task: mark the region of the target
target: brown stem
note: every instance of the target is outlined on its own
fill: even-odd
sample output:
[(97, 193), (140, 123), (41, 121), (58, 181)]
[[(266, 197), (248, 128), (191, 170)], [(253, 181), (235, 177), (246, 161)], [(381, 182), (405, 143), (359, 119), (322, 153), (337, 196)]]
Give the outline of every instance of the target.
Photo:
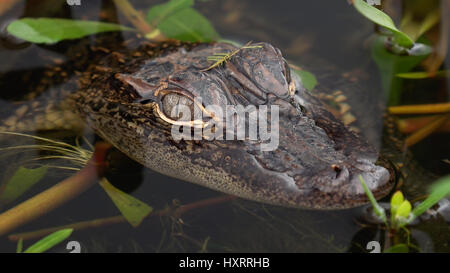
[(393, 106), (388, 108), (388, 110), (390, 114), (424, 114), (439, 113), (443, 113), (450, 112), (450, 102), (448, 103), (424, 104), (420, 105), (413, 105)]
[(121, 215), (111, 217), (85, 221), (75, 223), (66, 225), (48, 228), (37, 230), (36, 231), (20, 233), (9, 235), (8, 239), (12, 241), (18, 241), (21, 239), (25, 241), (26, 240), (41, 238), (47, 235), (62, 229), (68, 229), (81, 230), (85, 229), (90, 228), (105, 226), (118, 223), (122, 223), (127, 220)]
[(51, 211), (77, 196), (86, 190), (98, 181), (98, 177), (102, 175), (105, 165), (104, 161), (106, 152), (111, 146), (105, 143), (100, 143), (96, 145), (95, 151), (92, 157), (84, 168), (72, 176), (66, 179), (41, 193), (29, 199), (5, 212), (0, 215), (0, 237), (23, 225)]
[(151, 40), (158, 41), (164, 41), (168, 39), (156, 29), (153, 29), (146, 21), (143, 17), (141, 13), (134, 9), (134, 7), (126, 0), (114, 0), (115, 4), (118, 8), (133, 25), (144, 35)]
[(440, 18), (440, 26), (431, 30), (431, 31), (427, 33), (427, 39), (429, 39), (434, 48), (433, 47), (433, 51), (428, 58), (424, 60), (423, 64), (428, 73), (434, 76), (438, 70), (442, 65), (445, 60), (448, 53), (448, 43), (450, 24), (449, 16), (450, 14), (450, 1), (441, 1), (441, 5), (440, 9), (439, 9), (441, 13)]
[(188, 212), (188, 211), (204, 207), (214, 205), (233, 200), (237, 198), (236, 196), (228, 195), (212, 198), (202, 200), (188, 204), (180, 206), (177, 210), (177, 213), (182, 214)]
[(15, 5), (21, 1), (22, 0), (4, 0), (0, 1), (0, 15), (2, 15), (4, 14)]
[[(433, 116), (428, 116), (416, 117), (412, 118), (400, 119), (396, 122), (398, 128), (401, 133), (408, 134), (412, 133), (424, 127), (440, 116), (436, 115), (431, 115)], [(450, 120), (447, 120), (447, 122), (436, 131), (438, 132), (450, 132)]]
[[(48, 228), (35, 231), (15, 234), (8, 236), (8, 239), (12, 241), (25, 240), (40, 238), (59, 230), (68, 228), (72, 228), (75, 230), (82, 230), (90, 228), (100, 227), (114, 224), (126, 222), (126, 219), (121, 215), (116, 216), (87, 221), (80, 222), (56, 227)], [(179, 216), (191, 210), (197, 209), (230, 201), (237, 197), (229, 195), (221, 196), (202, 200), (181, 206), (174, 211), (167, 209), (160, 210), (153, 213), (149, 214), (149, 216), (162, 216), (167, 214), (174, 213)]]
[(446, 115), (438, 116), (438, 117), (424, 127), (420, 129), (406, 138), (405, 143), (406, 147), (410, 147), (419, 142), (434, 132), (443, 125), (445, 124), (450, 117), (450, 113)]

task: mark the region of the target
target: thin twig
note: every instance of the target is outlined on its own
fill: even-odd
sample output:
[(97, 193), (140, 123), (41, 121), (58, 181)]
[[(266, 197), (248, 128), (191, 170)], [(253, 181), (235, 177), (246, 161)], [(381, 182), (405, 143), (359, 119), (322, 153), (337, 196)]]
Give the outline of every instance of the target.
[(146, 37), (152, 40), (157, 41), (164, 41), (168, 39), (166, 37), (156, 29), (153, 29), (146, 21), (143, 17), (141, 13), (134, 9), (134, 7), (126, 0), (114, 0), (115, 5), (117, 6), (120, 12), (122, 12), (129, 21)]
[(434, 120), (424, 127), (407, 137), (405, 141), (405, 146), (410, 147), (419, 142), (423, 139), (425, 138), (435, 131), (448, 121), (450, 117), (450, 114), (446, 114), (448, 115), (444, 115), (440, 116)]
[[(397, 125), (398, 128), (401, 133), (408, 134), (412, 133), (422, 128), (427, 125), (434, 120), (440, 116), (437, 115), (434, 115), (430, 116), (425, 116), (409, 118), (404, 119), (400, 119), (396, 121)], [(440, 132), (450, 132), (450, 120), (447, 120), (447, 122), (436, 131)]]
[(14, 7), (17, 3), (21, 2), (21, 0), (3, 0), (1, 1), (0, 2), (0, 16), (4, 14), (9, 10)]
[(203, 72), (207, 71), (224, 64), (228, 61), (235, 55), (244, 49), (261, 48), (262, 48), (262, 45), (251, 45), (251, 42), (248, 42), (247, 44), (241, 47), (230, 52), (215, 53), (214, 55), (206, 57), (208, 61), (214, 61), (214, 63), (210, 66), (199, 71)]
[[(122, 215), (116, 216), (74, 223), (62, 226), (55, 227), (38, 230), (30, 232), (21, 233), (9, 235), (8, 239), (12, 241), (25, 240), (40, 238), (61, 229), (71, 228), (78, 231), (90, 228), (94, 228), (106, 226), (114, 224), (123, 223), (127, 221)], [(175, 210), (167, 209), (163, 209), (149, 214), (147, 217), (161, 216), (166, 215), (173, 213), (179, 217), (180, 215), (192, 210), (219, 204), (224, 202), (231, 201), (237, 197), (229, 195), (224, 195), (218, 197), (210, 198), (183, 205), (179, 207)]]

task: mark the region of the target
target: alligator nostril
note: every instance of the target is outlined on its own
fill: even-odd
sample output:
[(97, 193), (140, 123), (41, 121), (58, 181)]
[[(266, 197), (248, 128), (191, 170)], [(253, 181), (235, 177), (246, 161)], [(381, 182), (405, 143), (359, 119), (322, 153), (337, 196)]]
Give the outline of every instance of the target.
[(342, 170), (338, 165), (332, 164), (331, 167), (336, 173), (336, 177), (334, 178), (338, 178), (340, 173), (341, 173)]

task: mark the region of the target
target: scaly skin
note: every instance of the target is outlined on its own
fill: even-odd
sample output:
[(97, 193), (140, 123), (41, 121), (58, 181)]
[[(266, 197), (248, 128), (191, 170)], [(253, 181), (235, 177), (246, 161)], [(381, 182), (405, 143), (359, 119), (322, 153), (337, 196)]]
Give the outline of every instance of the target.
[[(361, 137), (350, 131), (323, 107), (320, 101), (306, 91), (297, 77), (289, 69), (279, 50), (266, 43), (260, 43), (259, 47), (240, 50), (223, 65), (212, 69), (206, 69), (212, 64), (207, 57), (220, 52), (230, 52), (238, 48), (228, 44), (183, 44), (179, 43), (151, 44), (145, 41), (135, 40), (135, 49), (117, 49), (109, 43), (101, 44), (104, 58), (94, 57), (88, 60), (90, 64), (79, 64), (77, 68), (81, 73), (71, 79), (66, 92), (59, 92), (59, 103), (53, 103), (53, 109), (63, 110), (67, 113), (75, 113), (80, 117), (102, 137), (131, 158), (149, 168), (164, 174), (247, 199), (283, 206), (314, 209), (337, 209), (348, 208), (364, 204), (368, 201), (358, 178), (360, 174), (378, 199), (389, 193), (394, 183), (392, 170), (376, 165), (377, 153)], [(227, 105), (276, 105), (280, 106), (279, 125), (279, 147), (273, 151), (260, 151), (260, 140), (187, 140), (175, 141), (171, 134), (171, 109), (181, 103), (194, 109), (190, 100), (201, 96), (204, 106), (214, 104), (223, 107)], [(82, 56), (95, 56), (88, 47), (84, 47)], [(40, 105), (48, 104), (49, 100), (40, 101)], [(43, 125), (48, 118), (42, 118)]]

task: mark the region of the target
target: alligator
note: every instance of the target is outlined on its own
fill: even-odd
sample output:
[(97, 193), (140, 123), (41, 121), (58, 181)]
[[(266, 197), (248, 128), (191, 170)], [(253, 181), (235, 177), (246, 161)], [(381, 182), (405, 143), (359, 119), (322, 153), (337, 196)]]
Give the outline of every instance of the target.
[[(328, 111), (327, 107), (303, 86), (300, 78), (292, 70), (279, 49), (265, 42), (241, 47), (222, 42), (206, 43), (187, 43), (176, 41), (156, 43), (137, 37), (124, 41), (117, 41), (115, 33), (96, 35), (95, 42), (85, 38), (67, 49), (66, 56), (71, 60), (63, 66), (57, 65), (41, 80), (39, 92), (28, 95), (29, 101), (16, 108), (15, 113), (1, 122), (0, 131), (48, 130), (58, 128), (78, 130), (85, 126), (92, 128), (99, 136), (142, 165), (163, 174), (246, 199), (282, 206), (311, 209), (343, 209), (362, 205), (369, 202), (360, 181), (361, 176), (378, 200), (390, 192), (395, 182), (394, 170), (363, 137), (351, 130)], [(273, 150), (260, 149), (264, 141), (259, 134), (255, 140), (246, 135), (240, 139), (201, 138), (197, 139), (174, 139), (173, 126), (181, 123), (190, 130), (205, 129), (217, 116), (206, 109), (211, 105), (224, 109), (229, 106), (278, 106), (278, 122), (271, 127), (278, 130), (277, 147)], [(201, 118), (180, 116), (172, 111), (181, 105), (204, 114)], [(228, 54), (226, 59), (216, 66), (209, 56)], [(235, 130), (224, 126), (225, 131)]]

